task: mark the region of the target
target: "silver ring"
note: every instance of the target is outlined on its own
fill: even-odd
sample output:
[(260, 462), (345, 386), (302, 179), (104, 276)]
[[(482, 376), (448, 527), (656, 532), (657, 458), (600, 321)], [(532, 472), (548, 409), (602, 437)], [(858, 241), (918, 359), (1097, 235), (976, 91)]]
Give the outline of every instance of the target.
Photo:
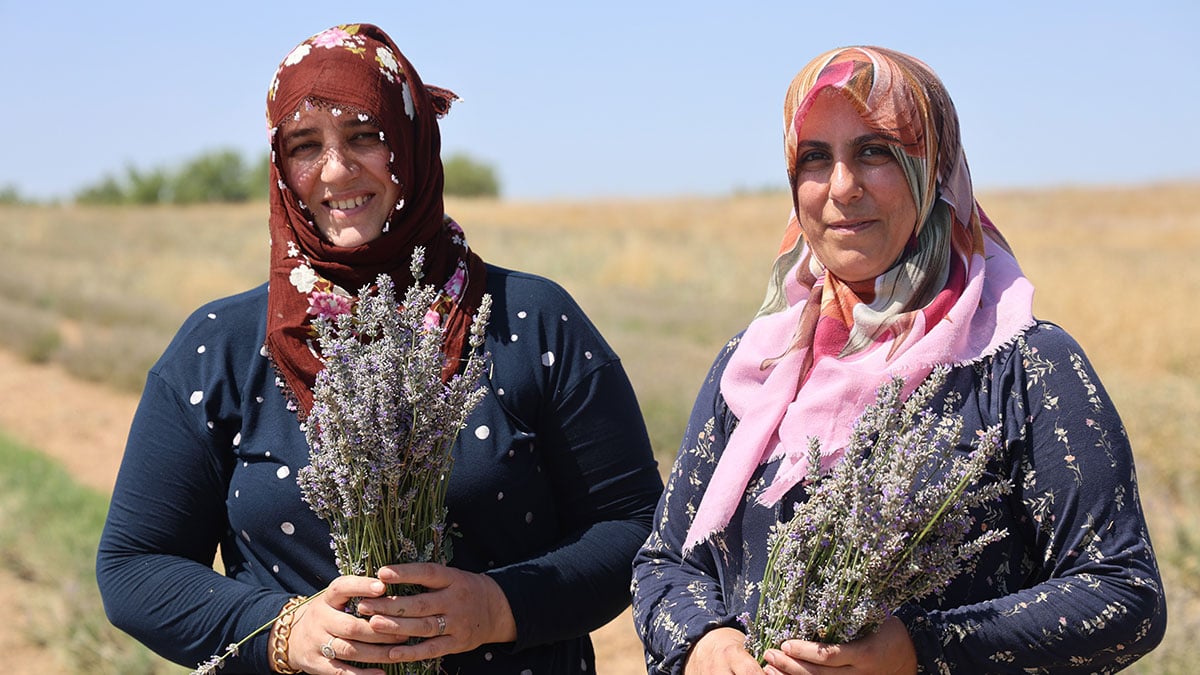
[(332, 645), (332, 643), (335, 638), (332, 635), (328, 641), (320, 646), (320, 653), (326, 658), (332, 660), (336, 658), (336, 653)]
[(444, 615), (437, 615), (435, 618), (437, 622), (438, 627), (437, 636), (441, 636), (445, 634), (446, 628), (446, 620)]

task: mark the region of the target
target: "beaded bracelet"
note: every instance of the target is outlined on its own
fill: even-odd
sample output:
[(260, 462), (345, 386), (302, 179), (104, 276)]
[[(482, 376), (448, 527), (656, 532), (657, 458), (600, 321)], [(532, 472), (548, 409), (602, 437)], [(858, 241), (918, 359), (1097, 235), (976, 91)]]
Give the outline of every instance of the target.
[(296, 675), (302, 673), (302, 670), (292, 668), (288, 660), (288, 643), (292, 624), (295, 617), (295, 610), (308, 599), (303, 596), (296, 596), (289, 600), (284, 606), (271, 631), (272, 657), (272, 664), (275, 671), (283, 675)]

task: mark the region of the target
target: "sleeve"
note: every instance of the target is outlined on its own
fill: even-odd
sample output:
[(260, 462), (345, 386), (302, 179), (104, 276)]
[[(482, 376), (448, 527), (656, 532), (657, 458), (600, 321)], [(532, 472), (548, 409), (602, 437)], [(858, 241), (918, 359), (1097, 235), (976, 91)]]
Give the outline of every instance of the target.
[(588, 633), (619, 614), (629, 603), (630, 564), (634, 554), (648, 533), (662, 483), (632, 385), (619, 361), (614, 358), (594, 370), (556, 398), (538, 423), (542, 446), (555, 448), (545, 456), (564, 535), (547, 553), (488, 572), (506, 593), (518, 628), (517, 649), (573, 638)]
[(633, 610), (635, 626), (645, 647), (648, 672), (654, 674), (681, 673), (689, 650), (706, 632), (718, 627), (742, 627), (723, 599), (720, 565), (708, 543), (697, 546), (684, 557), (682, 549), (695, 514), (727, 439), (731, 417), (719, 394), (720, 375), (731, 350), (727, 348), (711, 369), (697, 396), (681, 445), (655, 516), (655, 526), (634, 560), (633, 593)]
[[(216, 548), (227, 528), (224, 501), (227, 466), (212, 437), (188, 426), (189, 417), (176, 391), (152, 371), (136, 412), (112, 497), (97, 556), (97, 580), (109, 621), (162, 656), (178, 664), (194, 666), (214, 656), (214, 645), (225, 646), (239, 641), (273, 619), (290, 596), (229, 579), (212, 569)], [(247, 642), (221, 672), (234, 673), (269, 672), (266, 631)]]
[(1014, 513), (1009, 536), (1022, 536), (1028, 580), (1020, 590), (991, 600), (940, 611), (922, 611), (908, 606), (900, 613), (914, 641), (924, 672), (1069, 673), (1117, 672), (1142, 656), (1161, 642), (1167, 619), (1161, 581), (1140, 503), (1131, 448), (1119, 415), (1078, 345), (1058, 327), (1045, 325), (1032, 331), (1026, 345), (1014, 353), (1010, 367), (997, 369), (993, 394), (1011, 458), (1014, 492), (1010, 500)]

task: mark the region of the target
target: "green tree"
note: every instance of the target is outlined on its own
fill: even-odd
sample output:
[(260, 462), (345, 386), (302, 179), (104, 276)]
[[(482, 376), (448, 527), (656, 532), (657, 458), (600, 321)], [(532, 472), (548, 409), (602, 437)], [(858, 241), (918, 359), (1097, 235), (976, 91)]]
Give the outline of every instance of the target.
[(497, 197), (500, 193), (500, 183), (492, 166), (474, 160), (465, 153), (456, 153), (444, 161), (445, 187), (445, 194), (466, 197)]
[(14, 185), (0, 186), (0, 205), (19, 205), (26, 202), (21, 195), (19, 189)]
[(140, 171), (130, 165), (126, 171), (126, 182), (123, 188), (123, 201), (140, 205), (156, 204), (165, 201), (170, 188), (171, 178), (164, 169), (156, 169), (145, 172)]
[(81, 189), (75, 194), (75, 201), (81, 204), (98, 205), (96, 204), (109, 205), (120, 204), (126, 202), (126, 190), (116, 178), (111, 175), (105, 175), (99, 182)]
[(266, 199), (268, 196), (268, 190), (270, 178), (270, 157), (269, 153), (263, 153), (254, 167), (246, 173), (246, 190), (252, 199)]
[(244, 202), (252, 196), (248, 186), (247, 170), (241, 155), (235, 151), (226, 149), (207, 153), (186, 163), (174, 177), (171, 201), (182, 204), (206, 202)]

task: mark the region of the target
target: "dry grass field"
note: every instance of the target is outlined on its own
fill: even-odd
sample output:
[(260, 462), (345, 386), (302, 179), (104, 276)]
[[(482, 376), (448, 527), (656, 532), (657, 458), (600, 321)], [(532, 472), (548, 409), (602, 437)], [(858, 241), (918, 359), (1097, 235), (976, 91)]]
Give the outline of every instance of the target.
[[(1200, 286), (1200, 184), (991, 193), (979, 196), (985, 209), (1009, 239), (1037, 290), (1035, 313), (1068, 329), (1085, 348), (1121, 411), (1134, 444), (1142, 494), (1165, 579), (1171, 621), (1164, 645), (1129, 672), (1190, 673), (1200, 652), (1191, 640), (1200, 628), (1200, 533), (1194, 529), (1200, 509), (1200, 378)], [(641, 401), (661, 463), (669, 464), (698, 384), (720, 345), (749, 319), (761, 299), (765, 276), (790, 204), (784, 193), (706, 199), (582, 202), (451, 201), (447, 208), (464, 227), (474, 249), (492, 263), (547, 275), (566, 286), (622, 356)], [(184, 316), (203, 301), (262, 282), (266, 268), (265, 203), (240, 206), (150, 208), (0, 207), (0, 296), (6, 301), (0, 349), (26, 362), (48, 364), (88, 383), (90, 399), (133, 400), (146, 371)], [(55, 426), (90, 420), (86, 410), (71, 411), (72, 399), (32, 400), (22, 395), (20, 381), (0, 388), (0, 430), (9, 430), (15, 410), (60, 410)], [(606, 673), (639, 672), (628, 625), (619, 624), (598, 641)], [(110, 461), (120, 453), (119, 443), (109, 439), (89, 445), (89, 451)], [(0, 555), (0, 573), (10, 556)]]

